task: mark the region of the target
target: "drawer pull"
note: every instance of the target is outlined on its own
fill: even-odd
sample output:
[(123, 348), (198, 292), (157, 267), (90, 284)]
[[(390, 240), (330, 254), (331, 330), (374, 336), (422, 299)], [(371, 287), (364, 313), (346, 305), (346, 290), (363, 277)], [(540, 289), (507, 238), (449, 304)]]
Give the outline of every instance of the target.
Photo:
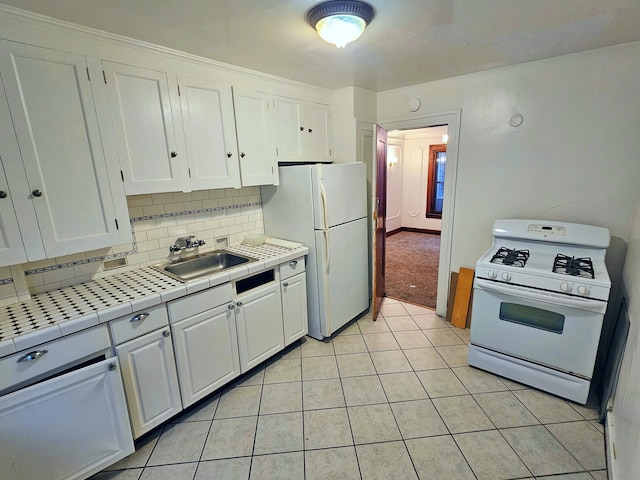
[(284, 282), (283, 285), (284, 287), (288, 287), (289, 286), (288, 282)]
[(118, 368), (117, 367), (115, 363), (110, 363), (108, 366), (108, 370), (110, 371), (114, 371)]
[(146, 312), (145, 312), (138, 314), (131, 318), (130, 322), (135, 322), (142, 321), (145, 319), (150, 316), (150, 314)]
[(36, 351), (30, 352), (21, 357), (17, 360), (18, 363), (25, 362), (29, 362), (34, 361), (38, 359), (47, 353), (49, 351), (45, 349), (41, 349)]
[(295, 268), (296, 267), (298, 262), (295, 260), (294, 260), (290, 262), (289, 265), (291, 268)]
[(233, 303), (231, 304), (229, 304), (228, 307), (229, 310), (234, 310), (235, 307)]
[(243, 302), (241, 301), (237, 301), (236, 303), (236, 307), (237, 306), (239, 307), (243, 305)]
[(168, 330), (164, 330), (166, 331), (162, 331), (164, 332), (162, 333), (164, 337), (169, 337), (170, 335), (170, 331)]

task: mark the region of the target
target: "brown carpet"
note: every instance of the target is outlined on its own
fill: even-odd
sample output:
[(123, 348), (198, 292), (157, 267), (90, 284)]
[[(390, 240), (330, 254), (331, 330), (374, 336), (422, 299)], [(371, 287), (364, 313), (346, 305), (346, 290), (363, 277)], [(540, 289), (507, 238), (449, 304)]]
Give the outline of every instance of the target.
[(437, 284), (440, 244), (440, 235), (403, 231), (386, 238), (385, 296), (433, 308), (436, 308)]

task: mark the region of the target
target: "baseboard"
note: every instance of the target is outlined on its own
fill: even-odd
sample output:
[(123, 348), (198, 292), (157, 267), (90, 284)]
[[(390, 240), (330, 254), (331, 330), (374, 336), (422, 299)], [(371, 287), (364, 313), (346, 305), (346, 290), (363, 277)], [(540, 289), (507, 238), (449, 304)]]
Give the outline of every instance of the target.
[(611, 480), (618, 480), (617, 466), (617, 462), (615, 448), (615, 421), (613, 412), (609, 410), (606, 415), (605, 422), (605, 449), (607, 469), (608, 479)]
[(426, 229), (422, 229), (407, 227), (401, 227), (399, 228), (391, 231), (387, 231), (386, 233), (386, 237), (388, 237), (395, 234), (406, 231), (410, 232), (430, 234), (439, 235), (441, 235), (441, 231), (435, 230)]

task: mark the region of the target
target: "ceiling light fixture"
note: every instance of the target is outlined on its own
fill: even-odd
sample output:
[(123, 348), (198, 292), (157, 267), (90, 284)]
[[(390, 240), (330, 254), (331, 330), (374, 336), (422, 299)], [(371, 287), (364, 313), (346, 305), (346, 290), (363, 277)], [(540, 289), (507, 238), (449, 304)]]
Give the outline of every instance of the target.
[(338, 0), (325, 2), (315, 6), (307, 14), (307, 19), (309, 23), (318, 33), (321, 38), (326, 41), (335, 45), (339, 48), (343, 48), (346, 44), (358, 38), (363, 32), (366, 26), (370, 23), (374, 16), (374, 11), (373, 7), (364, 2), (353, 0)]

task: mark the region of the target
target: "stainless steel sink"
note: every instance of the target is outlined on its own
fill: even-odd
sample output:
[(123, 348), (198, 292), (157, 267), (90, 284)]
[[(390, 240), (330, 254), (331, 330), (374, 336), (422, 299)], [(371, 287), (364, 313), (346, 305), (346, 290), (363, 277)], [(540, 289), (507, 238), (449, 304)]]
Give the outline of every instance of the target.
[(211, 252), (185, 257), (169, 262), (151, 266), (155, 269), (171, 276), (176, 279), (184, 282), (190, 280), (215, 273), (246, 263), (257, 261), (256, 259), (224, 250), (216, 250)]

